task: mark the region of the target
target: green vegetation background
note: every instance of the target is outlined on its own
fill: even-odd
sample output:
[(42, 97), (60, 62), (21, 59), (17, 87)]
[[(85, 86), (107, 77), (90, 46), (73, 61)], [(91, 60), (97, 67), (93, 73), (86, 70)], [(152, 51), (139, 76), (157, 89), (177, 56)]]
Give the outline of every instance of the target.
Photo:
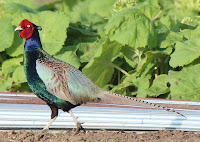
[(21, 20), (27, 19), (43, 28), (40, 34), (41, 39), (44, 49), (53, 56), (71, 64), (82, 71), (101, 88), (125, 95), (140, 97), (154, 97), (200, 101), (200, 25), (200, 1), (198, 0), (134, 0), (72, 0), (58, 0), (41, 5), (34, 4), (34, 0), (0, 0), (0, 92), (14, 91), (15, 92), (30, 92), (24, 73), (23, 64), (23, 51), (24, 39), (19, 38), (18, 32), (14, 32), (14, 28), (18, 26)]

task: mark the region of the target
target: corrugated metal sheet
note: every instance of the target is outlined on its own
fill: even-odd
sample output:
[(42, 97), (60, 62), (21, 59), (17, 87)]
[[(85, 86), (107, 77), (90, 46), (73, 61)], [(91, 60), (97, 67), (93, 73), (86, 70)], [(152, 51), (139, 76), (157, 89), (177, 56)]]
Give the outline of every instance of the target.
[[(175, 109), (186, 116), (188, 118), (185, 118), (174, 113), (156, 109), (138, 106), (135, 106), (132, 108), (128, 106), (111, 105), (103, 104), (98, 104), (102, 107), (96, 107), (93, 103), (92, 105), (80, 106), (73, 109), (73, 111), (79, 122), (84, 122), (83, 127), (86, 129), (99, 129), (132, 130), (161, 130), (165, 129), (170, 130), (198, 131), (200, 131), (200, 122), (199, 124), (200, 116), (200, 110), (186, 109)], [(35, 104), (27, 104), (29, 103), (22, 104), (18, 104), (2, 103), (1, 101), (0, 108), (0, 129), (30, 128), (42, 128), (46, 125), (50, 118), (50, 110), (47, 105)], [(59, 115), (55, 122), (52, 124), (50, 128), (62, 129), (71, 128), (75, 128), (75, 125), (71, 117), (68, 113), (59, 110)], [(31, 98), (35, 98), (35, 95), (25, 94), (0, 94), (0, 101), (11, 100), (23, 100), (27, 101)], [(195, 106), (193, 105), (200, 106), (199, 102), (181, 101), (154, 100), (153, 100), (147, 100), (156, 103), (169, 103), (186, 105), (184, 104)]]

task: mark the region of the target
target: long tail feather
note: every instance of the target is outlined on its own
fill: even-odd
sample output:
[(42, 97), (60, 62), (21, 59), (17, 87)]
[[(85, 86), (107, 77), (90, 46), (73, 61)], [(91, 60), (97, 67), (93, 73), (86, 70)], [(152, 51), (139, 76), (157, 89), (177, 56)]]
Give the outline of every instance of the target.
[(130, 97), (121, 95), (120, 94), (112, 93), (108, 91), (103, 91), (103, 95), (99, 96), (100, 100), (100, 102), (105, 103), (111, 103), (125, 105), (138, 105), (147, 106), (151, 106), (161, 109), (171, 112), (174, 112), (186, 118), (184, 115), (178, 112), (173, 109), (165, 107), (162, 106), (154, 103), (150, 103), (146, 101), (143, 101), (143, 100)]

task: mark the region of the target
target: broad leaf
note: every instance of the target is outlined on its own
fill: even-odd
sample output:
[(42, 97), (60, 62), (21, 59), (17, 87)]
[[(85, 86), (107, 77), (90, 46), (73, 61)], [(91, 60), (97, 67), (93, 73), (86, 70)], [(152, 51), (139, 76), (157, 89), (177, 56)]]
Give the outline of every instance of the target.
[(66, 34), (66, 30), (69, 25), (69, 20), (67, 16), (63, 13), (57, 13), (46, 11), (48, 12), (42, 12), (39, 14), (37, 15), (40, 17), (36, 18), (40, 21), (38, 21), (38, 25), (41, 25), (43, 29), (40, 34), (41, 40), (41, 41), (43, 44), (44, 49), (50, 54), (54, 54), (58, 52), (62, 47), (63, 46), (67, 36)]
[(200, 37), (200, 27), (199, 25), (196, 29), (192, 30), (188, 29), (181, 31), (183, 34), (185, 38), (189, 39), (197, 37)]
[(114, 14), (113, 10), (113, 6), (116, 1), (117, 0), (100, 0), (102, 1), (96, 0), (95, 0), (91, 1), (91, 2), (88, 8), (89, 8), (89, 12), (92, 14), (97, 14), (105, 18), (106, 18), (110, 17), (113, 12)]
[(174, 46), (179, 40), (180, 42), (183, 41), (183, 34), (179, 32), (180, 33), (178, 33), (171, 31), (166, 37), (166, 39), (161, 41), (160, 46), (160, 48), (165, 48), (169, 46)]
[(17, 32), (15, 32), (14, 37), (14, 41), (12, 45), (11, 44), (11, 48), (10, 46), (6, 51), (6, 52), (8, 55), (13, 57), (18, 56), (22, 54), (23, 54), (24, 50), (24, 46), (25, 40), (21, 40), (20, 36), (19, 38), (19, 33)]
[[(69, 13), (69, 16), (72, 22), (82, 21), (83, 24), (84, 22), (84, 24), (89, 26), (90, 25), (96, 25), (105, 23), (107, 21), (104, 18), (97, 14), (99, 12), (94, 12), (91, 8), (91, 12), (90, 13), (90, 9), (89, 7), (91, 3), (95, 3), (95, 1), (94, 2), (90, 0), (86, 0), (84, 1), (79, 1), (79, 2), (75, 7), (74, 5), (73, 9), (71, 13)], [(96, 1), (97, 3), (98, 1), (96, 0)]]
[(32, 9), (33, 8), (30, 8), (20, 3), (6, 3), (8, 4), (4, 4), (4, 9), (7, 13), (12, 14), (20, 14), (24, 12), (31, 13), (37, 13), (37, 11)]
[(92, 43), (96, 41), (98, 39), (99, 35), (96, 30), (93, 29), (84, 25), (79, 22), (75, 22), (77, 23), (70, 23), (69, 27), (67, 29), (67, 39), (65, 44), (70, 45), (76, 45), (84, 43), (86, 44), (88, 43)]
[[(173, 49), (169, 47), (165, 49), (162, 49), (154, 51), (147, 51), (145, 54), (145, 58), (143, 60), (143, 64), (142, 62), (140, 66), (137, 70), (137, 72), (141, 75), (145, 75), (150, 73), (151, 75), (151, 73), (154, 69), (154, 68), (157, 64), (159, 61), (156, 59), (165, 58), (165, 56), (169, 56), (170, 53), (171, 55), (172, 50)], [(169, 65), (165, 65), (164, 67), (168, 66)], [(160, 67), (160, 70), (163, 70), (163, 68), (161, 69)], [(161, 64), (163, 64), (162, 62)]]
[(124, 78), (122, 82), (116, 86), (113, 87), (111, 91), (114, 92), (118, 92), (120, 90), (128, 88), (127, 87), (135, 85), (136, 81), (137, 83), (136, 75), (134, 74), (129, 75), (131, 76), (124, 76)]
[[(62, 1), (62, 5), (59, 10), (65, 12), (65, 13), (69, 13), (72, 9), (77, 3), (79, 0), (67, 1), (63, 0), (65, 1)], [(51, 2), (51, 1), (50, 0), (50, 2)]]
[(200, 81), (199, 83), (200, 78), (199, 74), (200, 70), (200, 64), (197, 64), (197, 65), (185, 68), (183, 70), (179, 71), (169, 71), (169, 79), (171, 86), (170, 85), (171, 97), (172, 99), (183, 100), (187, 100), (200, 101)]
[(23, 58), (22, 57), (18, 57), (16, 58), (12, 58), (7, 60), (2, 63), (2, 73), (5, 74), (13, 72), (17, 67), (21, 65), (21, 63), (23, 60)]
[(22, 83), (27, 82), (26, 75), (25, 77), (24, 67), (22, 66), (18, 66), (20, 67), (17, 67), (12, 76), (13, 81), (16, 83)]
[(152, 76), (148, 75), (144, 77), (137, 78), (137, 86), (138, 88), (137, 93), (137, 97), (142, 98), (146, 98), (147, 96), (149, 85), (149, 81), (151, 77)]
[(196, 59), (200, 56), (200, 42), (199, 38), (193, 38), (189, 40), (184, 42), (178, 42), (175, 47), (175, 51), (171, 56), (170, 62), (169, 62), (172, 67), (182, 66), (186, 65), (190, 63)]
[(125, 9), (115, 14), (109, 19), (108, 23), (105, 28), (107, 30), (105, 31), (110, 37), (111, 41), (117, 41), (122, 44), (124, 45), (128, 45), (134, 48), (150, 46), (151, 48), (156, 46), (157, 42), (156, 40), (155, 29), (153, 22), (149, 19), (139, 10), (132, 8), (127, 8), (129, 9)]
[(100, 48), (104, 41), (102, 39), (101, 41), (97, 41), (92, 43), (80, 43), (78, 46), (79, 50), (83, 53), (82, 54), (80, 57), (81, 62), (88, 62), (92, 60), (95, 56), (95, 54), (99, 51), (97, 50), (101, 50)]
[(12, 78), (7, 79), (9, 80), (5, 80), (1, 79), (0, 82), (0, 92), (6, 92), (10, 91), (11, 85), (12, 87), (13, 82)]
[(98, 50), (98, 51), (93, 59), (84, 67), (83, 71), (89, 78), (95, 82), (95, 84), (99, 86), (100, 87), (104, 87), (110, 80), (114, 72), (114, 68), (112, 65), (112, 61), (117, 54), (119, 54), (121, 47), (121, 45), (116, 42), (111, 42), (108, 40), (106, 40), (104, 44), (101, 46), (101, 50)]
[(136, 68), (139, 62), (139, 56), (141, 55), (138, 55), (135, 49), (130, 47), (131, 46), (123, 46), (121, 50), (121, 51), (123, 54), (126, 61), (132, 68)]
[(0, 52), (5, 50), (6, 49), (10, 47), (13, 42), (14, 34), (14, 30), (11, 24), (11, 19), (3, 18), (4, 19), (0, 19), (0, 32), (1, 30), (0, 37)]
[(34, 0), (2, 0), (5, 2), (7, 3), (5, 4), (10, 3), (22, 3), (23, 5), (31, 7), (33, 4)]
[[(56, 57), (56, 58), (61, 60), (72, 65), (77, 68), (81, 67), (80, 66), (80, 62), (79, 59), (75, 53), (75, 52), (68, 50), (70, 51), (65, 51), (65, 52), (59, 55), (54, 56)], [(68, 48), (70, 48), (69, 46)]]
[(159, 75), (153, 82), (153, 84), (148, 90), (148, 95), (152, 97), (156, 97), (162, 94), (168, 93), (170, 90), (168, 86), (167, 85), (168, 81), (169, 83), (169, 79), (168, 75), (164, 74)]
[(32, 92), (30, 88), (27, 83), (22, 83), (19, 89), (19, 92)]
[(160, 4), (159, 1), (160, 0), (144, 0), (146, 1), (136, 4), (135, 8), (139, 9), (141, 11), (145, 14), (145, 16), (152, 20), (156, 20), (153, 18), (158, 15), (156, 14), (160, 13), (159, 12), (161, 8), (159, 4)]

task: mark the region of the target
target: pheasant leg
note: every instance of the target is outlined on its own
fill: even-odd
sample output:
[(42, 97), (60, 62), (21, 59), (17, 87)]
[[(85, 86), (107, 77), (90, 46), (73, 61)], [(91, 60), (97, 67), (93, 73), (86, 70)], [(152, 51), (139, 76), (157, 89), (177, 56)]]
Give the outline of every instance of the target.
[(84, 131), (84, 128), (80, 125), (84, 123), (79, 123), (77, 120), (77, 119), (72, 112), (72, 110), (69, 110), (69, 112), (71, 116), (72, 117), (74, 122), (75, 122), (77, 128), (76, 129), (75, 134), (77, 134), (82, 128)]
[(52, 105), (48, 104), (51, 109), (51, 119), (48, 123), (43, 129), (43, 131), (45, 131), (49, 129), (50, 125), (54, 122), (58, 115), (58, 108)]

